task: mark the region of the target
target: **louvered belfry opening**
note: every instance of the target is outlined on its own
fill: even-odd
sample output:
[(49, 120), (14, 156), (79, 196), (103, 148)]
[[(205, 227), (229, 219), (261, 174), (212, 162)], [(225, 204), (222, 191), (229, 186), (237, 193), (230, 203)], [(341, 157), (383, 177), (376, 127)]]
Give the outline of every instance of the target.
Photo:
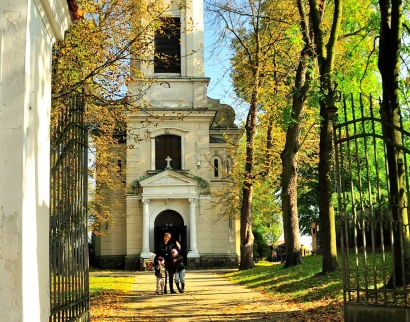
[(180, 35), (181, 29), (180, 18), (169, 17), (169, 18), (162, 18), (162, 26), (157, 31), (155, 35), (154, 45), (155, 49), (154, 60), (154, 73), (181, 73), (181, 52)]
[(88, 151), (88, 132), (84, 124), (84, 103), (81, 96), (76, 96), (69, 99), (59, 111), (54, 111), (51, 124), (50, 155), (51, 168), (50, 181), (50, 220), (49, 237), (50, 271), (50, 316), (49, 321), (89, 321), (89, 274), (87, 221)]

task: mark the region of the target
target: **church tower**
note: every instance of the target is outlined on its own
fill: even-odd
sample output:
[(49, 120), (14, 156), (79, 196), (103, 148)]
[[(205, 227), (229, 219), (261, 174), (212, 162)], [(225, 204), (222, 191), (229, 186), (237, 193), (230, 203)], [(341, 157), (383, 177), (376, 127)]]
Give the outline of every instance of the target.
[(210, 79), (204, 77), (204, 50), (203, 45), (204, 37), (203, 0), (178, 1), (172, 0), (163, 0), (162, 27), (155, 31), (153, 36), (152, 57), (150, 63), (137, 63), (137, 68), (141, 70), (146, 79), (152, 79), (153, 83), (146, 88), (141, 89), (138, 85), (130, 86), (131, 94), (138, 94), (142, 90), (147, 90), (142, 104), (154, 108), (203, 108), (207, 106), (207, 93), (206, 89)]
[(207, 88), (210, 79), (204, 76), (204, 42), (203, 0), (178, 1), (164, 0), (164, 11), (161, 17), (162, 27), (155, 32), (153, 38), (151, 63), (136, 66), (144, 73), (145, 81), (152, 80), (142, 88), (138, 82), (129, 85), (130, 94), (144, 93), (139, 112), (127, 114), (127, 127), (132, 132), (127, 135), (127, 152), (119, 163), (126, 165), (125, 182), (128, 192), (116, 213), (114, 223), (109, 225), (103, 235), (95, 238), (96, 267), (142, 269), (156, 251), (156, 247), (163, 238), (164, 232), (171, 232), (172, 240), (180, 242), (186, 264), (190, 267), (232, 266), (239, 263), (239, 221), (221, 217), (223, 211), (212, 193), (226, 185), (228, 172), (232, 169), (232, 143), (236, 143), (242, 133), (234, 123), (235, 113), (231, 107), (207, 97)]

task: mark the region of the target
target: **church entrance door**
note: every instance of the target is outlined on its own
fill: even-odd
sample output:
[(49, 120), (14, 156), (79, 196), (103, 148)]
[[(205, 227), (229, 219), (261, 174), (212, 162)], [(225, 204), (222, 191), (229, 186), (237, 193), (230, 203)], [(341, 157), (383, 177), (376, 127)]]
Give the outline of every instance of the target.
[(161, 242), (163, 241), (163, 237), (166, 232), (169, 232), (171, 235), (171, 240), (174, 244), (177, 240), (181, 246), (180, 254), (184, 257), (184, 264), (187, 265), (187, 255), (188, 251), (187, 238), (187, 228), (184, 224), (183, 219), (179, 213), (175, 211), (171, 210), (165, 210), (159, 214), (156, 218), (154, 223), (155, 227), (154, 233), (155, 247)]

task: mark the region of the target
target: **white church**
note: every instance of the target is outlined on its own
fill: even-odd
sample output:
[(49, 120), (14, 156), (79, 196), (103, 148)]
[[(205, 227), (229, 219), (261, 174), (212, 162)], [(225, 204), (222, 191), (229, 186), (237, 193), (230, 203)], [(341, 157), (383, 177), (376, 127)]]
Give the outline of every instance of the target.
[(123, 174), (128, 193), (111, 196), (114, 220), (102, 228), (102, 235), (93, 235), (94, 266), (102, 268), (144, 269), (144, 262), (155, 252), (156, 246), (162, 240), (165, 232), (170, 232), (174, 242), (179, 240), (188, 268), (237, 266), (239, 259), (239, 220), (220, 217), (222, 210), (212, 193), (227, 184), (227, 176), (233, 165), (232, 150), (243, 132), (234, 124), (235, 114), (231, 107), (207, 97), (207, 89), (210, 79), (204, 76), (204, 53), (203, 48), (204, 28), (202, 0), (190, 0), (185, 7), (179, 7), (175, 1), (167, 0), (163, 4), (168, 8), (164, 17), (163, 33), (155, 35), (153, 56), (154, 64), (135, 66), (144, 72), (146, 78), (155, 80), (151, 86), (143, 88), (137, 83), (129, 85), (130, 94), (136, 94), (145, 90), (140, 112), (127, 115), (127, 128), (133, 130), (115, 149), (127, 151), (116, 161)]

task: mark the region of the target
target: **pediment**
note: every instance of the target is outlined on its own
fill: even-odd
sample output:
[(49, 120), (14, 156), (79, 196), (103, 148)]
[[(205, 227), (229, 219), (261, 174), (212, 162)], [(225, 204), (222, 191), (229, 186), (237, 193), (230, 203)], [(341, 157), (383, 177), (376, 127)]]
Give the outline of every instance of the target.
[(162, 172), (144, 180), (140, 182), (141, 187), (167, 186), (195, 186), (199, 183), (197, 181), (184, 175), (171, 170), (166, 170)]
[(197, 185), (198, 183), (197, 181), (182, 174), (176, 172), (172, 170), (166, 170), (162, 172), (139, 182), (142, 188), (142, 196), (145, 198), (193, 198), (196, 196)]

